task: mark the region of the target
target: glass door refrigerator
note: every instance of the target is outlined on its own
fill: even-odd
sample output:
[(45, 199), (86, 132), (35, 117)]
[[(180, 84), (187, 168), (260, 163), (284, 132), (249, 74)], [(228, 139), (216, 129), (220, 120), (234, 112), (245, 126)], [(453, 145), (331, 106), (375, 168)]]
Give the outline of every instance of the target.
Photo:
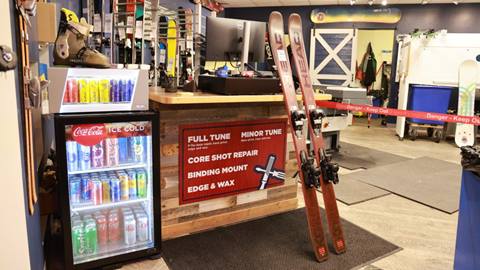
[(88, 269), (121, 264), (125, 262), (143, 257), (158, 257), (160, 253), (161, 232), (159, 166), (159, 151), (152, 151), (159, 148), (159, 132), (158, 114), (153, 112), (106, 112), (98, 113), (56, 114), (54, 118), (57, 162), (57, 171), (60, 229), (58, 234), (62, 236), (56, 249), (60, 258), (54, 263), (61, 269)]

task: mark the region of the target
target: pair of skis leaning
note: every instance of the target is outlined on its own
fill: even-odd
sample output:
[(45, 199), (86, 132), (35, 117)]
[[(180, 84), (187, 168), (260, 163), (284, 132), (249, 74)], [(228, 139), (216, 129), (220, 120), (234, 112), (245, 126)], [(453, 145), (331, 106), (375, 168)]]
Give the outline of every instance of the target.
[[(320, 262), (328, 259), (328, 249), (322, 225), (319, 207), (316, 194), (316, 187), (320, 186), (322, 191), (329, 230), (333, 240), (334, 249), (337, 254), (345, 252), (346, 248), (334, 191), (333, 184), (338, 182), (338, 166), (330, 161), (324, 150), (323, 137), (321, 132), (323, 112), (316, 106), (304, 45), (301, 17), (297, 14), (291, 14), (289, 18), (289, 34), (293, 58), (298, 75), (303, 96), (304, 111), (298, 106), (289, 58), (284, 39), (284, 26), (282, 14), (278, 12), (271, 12), (269, 19), (269, 38), (274, 60), (280, 79), (284, 96), (286, 108), (289, 115), (289, 120), (300, 173), (310, 237), (316, 258)], [(313, 152), (313, 157), (307, 146), (307, 135), (303, 128), (305, 123), (308, 123), (308, 131)]]

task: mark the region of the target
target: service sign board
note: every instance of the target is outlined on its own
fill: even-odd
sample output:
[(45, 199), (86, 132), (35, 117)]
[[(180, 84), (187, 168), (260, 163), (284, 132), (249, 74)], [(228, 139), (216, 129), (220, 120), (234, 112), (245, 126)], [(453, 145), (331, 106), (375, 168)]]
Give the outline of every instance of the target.
[(267, 188), (283, 184), (285, 177), (286, 131), (287, 119), (263, 119), (248, 121), (183, 125), (179, 126), (179, 184), (180, 204), (184, 204)]

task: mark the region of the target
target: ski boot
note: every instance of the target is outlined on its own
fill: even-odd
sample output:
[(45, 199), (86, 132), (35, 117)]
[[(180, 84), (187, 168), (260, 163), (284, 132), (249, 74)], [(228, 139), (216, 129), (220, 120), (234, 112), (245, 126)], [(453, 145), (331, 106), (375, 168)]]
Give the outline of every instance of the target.
[(87, 46), (86, 40), (94, 26), (87, 24), (84, 18), (78, 19), (75, 13), (67, 9), (63, 8), (61, 10), (61, 16), (54, 51), (54, 65), (81, 66), (99, 68), (109, 68), (110, 66), (109, 60), (106, 56), (94, 49)]

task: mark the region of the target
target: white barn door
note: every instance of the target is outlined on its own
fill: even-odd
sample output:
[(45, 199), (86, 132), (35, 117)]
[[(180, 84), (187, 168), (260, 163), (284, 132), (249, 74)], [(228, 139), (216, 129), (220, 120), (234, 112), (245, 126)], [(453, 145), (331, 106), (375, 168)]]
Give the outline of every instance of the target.
[(312, 80), (314, 85), (318, 85), (322, 84), (347, 86), (354, 81), (355, 72), (356, 50), (356, 29), (312, 29), (310, 43), (310, 71)]

